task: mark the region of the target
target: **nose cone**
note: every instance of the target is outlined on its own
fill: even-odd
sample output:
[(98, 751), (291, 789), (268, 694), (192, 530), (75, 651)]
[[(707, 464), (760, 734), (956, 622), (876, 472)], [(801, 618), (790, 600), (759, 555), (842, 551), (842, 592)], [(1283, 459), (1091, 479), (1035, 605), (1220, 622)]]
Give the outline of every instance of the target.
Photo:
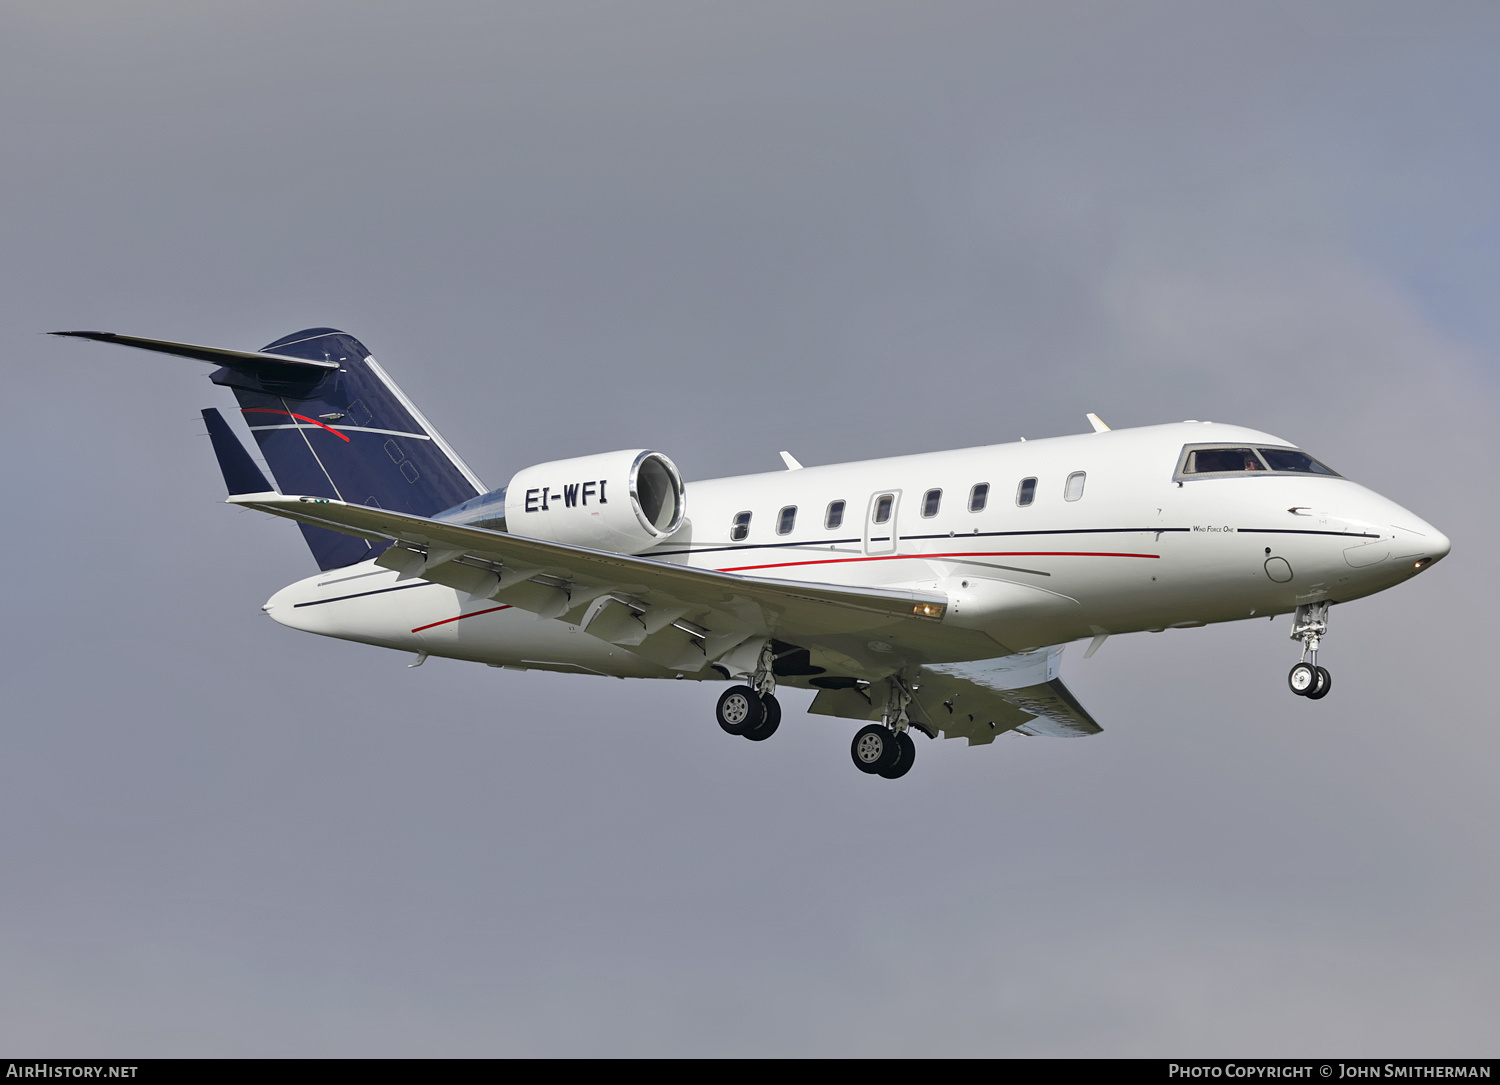
[(1398, 519), (1392, 525), (1395, 555), (1398, 561), (1411, 564), (1415, 571), (1421, 571), (1445, 557), (1451, 551), (1451, 542), (1447, 536), (1426, 522), (1409, 515)]
[(1425, 568), (1448, 555), (1451, 549), (1451, 542), (1447, 536), (1425, 524), (1429, 529), (1422, 540), (1424, 553), (1414, 563), (1418, 570)]

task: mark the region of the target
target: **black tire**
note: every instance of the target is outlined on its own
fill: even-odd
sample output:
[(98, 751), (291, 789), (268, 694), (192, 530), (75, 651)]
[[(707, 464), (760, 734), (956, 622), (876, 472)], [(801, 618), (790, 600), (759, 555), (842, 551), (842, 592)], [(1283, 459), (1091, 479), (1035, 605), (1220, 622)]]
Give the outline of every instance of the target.
[(720, 696), (716, 709), (716, 719), (722, 730), (731, 735), (741, 736), (761, 723), (764, 717), (764, 708), (758, 694), (750, 686), (739, 685), (731, 687)]
[(851, 744), (851, 757), (855, 765), (860, 771), (870, 774), (878, 774), (899, 757), (899, 747), (891, 730), (881, 724), (871, 724), (859, 729)]
[(763, 711), (762, 721), (756, 726), (745, 731), (742, 736), (752, 741), (763, 741), (775, 733), (781, 721), (782, 713), (779, 702), (774, 695), (766, 694), (760, 698)]
[(1304, 695), (1309, 699), (1322, 699), (1331, 691), (1331, 676), (1326, 668), (1317, 667), (1318, 682), (1315, 687)]
[(1308, 696), (1311, 691), (1317, 688), (1318, 680), (1317, 670), (1311, 665), (1305, 662), (1300, 662), (1291, 669), (1288, 676), (1288, 686), (1294, 694), (1300, 696)]
[(887, 779), (896, 779), (905, 775), (910, 769), (914, 762), (915, 750), (915, 743), (908, 732), (902, 731), (895, 736), (898, 756), (894, 763), (881, 771), (877, 774)]

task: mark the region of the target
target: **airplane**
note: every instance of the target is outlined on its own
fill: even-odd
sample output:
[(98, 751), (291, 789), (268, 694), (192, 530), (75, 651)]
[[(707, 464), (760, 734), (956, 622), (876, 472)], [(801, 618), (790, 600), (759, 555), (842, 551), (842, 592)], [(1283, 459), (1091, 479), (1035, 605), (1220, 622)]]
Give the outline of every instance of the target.
[(415, 654), (414, 667), (437, 655), (506, 669), (733, 683), (717, 698), (716, 721), (727, 734), (763, 742), (780, 726), (779, 685), (816, 691), (809, 712), (860, 721), (850, 746), (854, 766), (871, 776), (900, 779), (915, 763), (914, 733), (989, 745), (1000, 733), (1079, 738), (1102, 730), (1057, 675), (1064, 645), (1089, 638), (1088, 659), (1113, 635), (1289, 615), (1302, 654), (1287, 678), (1292, 693), (1315, 701), (1329, 695), (1332, 676), (1317, 660), (1332, 608), (1401, 584), (1449, 554), (1450, 539), (1410, 511), (1336, 472), (1290, 442), (1251, 428), (1197, 421), (1114, 430), (1089, 413), (1090, 433), (807, 468), (783, 451), (785, 470), (687, 483), (671, 459), (654, 449), (626, 449), (527, 466), (492, 491), (459, 456), (356, 338), (333, 328), (309, 328), (249, 352), (92, 331), (50, 332), (213, 363), (211, 382), (229, 388), (279, 487), (273, 486), (215, 407), (202, 413), (232, 504), (297, 521), (321, 572), (275, 592), (262, 609), (282, 626)]

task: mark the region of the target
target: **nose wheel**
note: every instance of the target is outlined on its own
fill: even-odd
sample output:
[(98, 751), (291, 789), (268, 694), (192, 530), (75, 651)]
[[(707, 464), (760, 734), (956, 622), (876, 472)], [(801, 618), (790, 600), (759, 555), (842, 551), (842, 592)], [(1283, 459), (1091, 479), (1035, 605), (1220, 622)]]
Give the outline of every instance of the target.
[(1327, 669), (1317, 664), (1317, 655), (1321, 642), (1327, 631), (1328, 602), (1298, 606), (1290, 638), (1303, 642), (1302, 660), (1291, 669), (1288, 676), (1288, 686), (1295, 695), (1317, 700), (1327, 696), (1331, 689), (1331, 676)]
[(1288, 684), (1294, 694), (1316, 700), (1326, 696), (1331, 688), (1331, 676), (1326, 668), (1305, 662), (1300, 662), (1292, 668), (1288, 678)]

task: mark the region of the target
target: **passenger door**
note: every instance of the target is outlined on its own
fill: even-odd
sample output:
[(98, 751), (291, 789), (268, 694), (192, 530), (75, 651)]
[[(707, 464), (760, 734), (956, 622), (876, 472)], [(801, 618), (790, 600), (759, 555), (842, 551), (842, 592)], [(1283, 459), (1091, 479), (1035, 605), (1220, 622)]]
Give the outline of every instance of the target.
[(863, 538), (864, 553), (873, 556), (896, 553), (899, 544), (898, 517), (901, 491), (897, 489), (886, 489), (872, 494), (867, 507)]

